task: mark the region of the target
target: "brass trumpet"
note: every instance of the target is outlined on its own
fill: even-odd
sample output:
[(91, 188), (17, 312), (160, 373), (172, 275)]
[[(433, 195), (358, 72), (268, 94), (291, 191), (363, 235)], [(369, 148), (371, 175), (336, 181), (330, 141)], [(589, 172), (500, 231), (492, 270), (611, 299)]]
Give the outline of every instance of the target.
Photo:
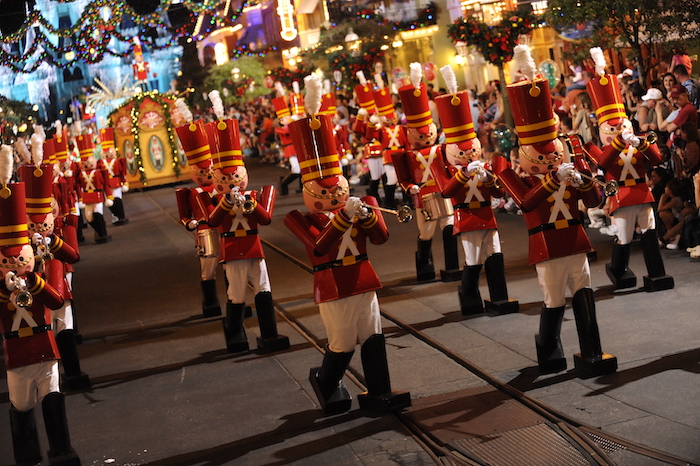
[(242, 209), (243, 213), (247, 214), (251, 214), (254, 211), (255, 207), (255, 202), (251, 199), (246, 199), (242, 204)]
[[(610, 197), (616, 195), (619, 190), (619, 183), (614, 180), (610, 180), (606, 182), (601, 181), (594, 177), (581, 172), (577, 170), (573, 172), (583, 178), (587, 179), (593, 182), (597, 185), (603, 187), (606, 196)], [(573, 180), (569, 179), (568, 181), (570, 182)]]
[(405, 223), (413, 219), (413, 217), (410, 206), (405, 205), (396, 210), (375, 206), (363, 202), (360, 204), (364, 207), (392, 214), (397, 216), (397, 220), (401, 223)]
[(26, 308), (30, 307), (33, 303), (33, 298), (32, 294), (28, 291), (19, 291), (15, 297), (14, 301), (16, 306), (19, 307)]

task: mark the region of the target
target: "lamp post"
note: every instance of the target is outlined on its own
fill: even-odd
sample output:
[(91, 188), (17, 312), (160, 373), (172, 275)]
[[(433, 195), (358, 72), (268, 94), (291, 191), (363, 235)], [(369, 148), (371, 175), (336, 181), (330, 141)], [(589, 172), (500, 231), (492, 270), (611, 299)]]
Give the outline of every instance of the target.
[(469, 66), (468, 56), (469, 54), (469, 47), (467, 43), (460, 40), (455, 43), (455, 48), (457, 52), (456, 62), (461, 67), (463, 71), (466, 88), (471, 89), (473, 86), (473, 84), (470, 71), (468, 70)]
[(350, 28), (346, 35), (344, 40), (346, 44), (346, 47), (352, 56), (355, 57), (359, 56), (361, 52), (361, 40), (359, 36)]

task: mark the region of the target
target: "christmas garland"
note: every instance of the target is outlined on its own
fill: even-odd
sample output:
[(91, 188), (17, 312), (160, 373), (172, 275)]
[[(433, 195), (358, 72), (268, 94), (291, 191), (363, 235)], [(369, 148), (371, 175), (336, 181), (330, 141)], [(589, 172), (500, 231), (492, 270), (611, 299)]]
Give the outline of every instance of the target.
[(292, 70), (283, 67), (279, 67), (269, 70), (267, 74), (272, 77), (275, 82), (278, 81), (288, 88), (292, 87), (292, 82), (297, 81), (303, 84), (304, 77), (308, 76), (313, 70), (313, 68), (307, 68), (302, 66), (296, 70)]
[(498, 25), (490, 26), (473, 18), (460, 18), (448, 27), (448, 35), (454, 43), (462, 41), (469, 45), (474, 45), (489, 63), (500, 66), (512, 59), (514, 46), (518, 44), (518, 39), (520, 35), (528, 34), (537, 24), (540, 19), (529, 11), (512, 11), (503, 13), (503, 18)]

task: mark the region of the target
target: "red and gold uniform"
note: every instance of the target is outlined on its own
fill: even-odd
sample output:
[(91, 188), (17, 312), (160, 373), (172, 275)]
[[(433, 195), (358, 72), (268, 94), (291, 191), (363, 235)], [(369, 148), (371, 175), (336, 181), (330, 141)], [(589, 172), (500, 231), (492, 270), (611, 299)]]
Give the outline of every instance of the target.
[[(400, 88), (399, 93), (407, 120), (407, 128), (406, 132), (409, 146), (405, 151), (392, 153), (392, 159), (401, 188), (412, 197), (415, 208), (424, 212), (416, 216), (419, 233), (416, 260), (417, 280), (432, 280), (435, 276), (432, 255), (432, 239), (438, 226), (442, 231), (445, 256), (445, 270), (441, 271), (441, 280), (446, 281), (454, 281), (460, 278), (457, 244), (452, 232), (453, 210), (450, 201), (442, 198), (439, 188), (432, 175), (432, 171), (444, 168), (442, 151), (437, 142), (437, 128), (431, 116), (426, 85), (423, 83), (418, 87), (407, 85)], [(426, 201), (432, 206), (437, 207), (430, 213), (427, 209)]]
[[(60, 458), (63, 464), (71, 465), (80, 464), (79, 459), (71, 447), (66, 421), (64, 397), (59, 391), (58, 359), (60, 358), (51, 324), (51, 309), (59, 309), (65, 301), (54, 285), (60, 287), (64, 279), (62, 267), (47, 267), (43, 275), (34, 271), (35, 263), (34, 254), (28, 238), (24, 183), (8, 183), (4, 180), (0, 200), (0, 283), (0, 331), (3, 336), (3, 346), (10, 404), (10, 413), (15, 462), (19, 464), (38, 464), (42, 459), (36, 429), (33, 408), (41, 402), (47, 434), (51, 447), (48, 453), (50, 461)], [(3, 159), (3, 164), (12, 161)]]
[(446, 138), (442, 153), (442, 168), (430, 167), (443, 197), (451, 198), (454, 211), (453, 234), (460, 237), (465, 255), (465, 266), (462, 272), (462, 283), (458, 290), (461, 311), (465, 315), (482, 313), (484, 308), (479, 289), (479, 282), (482, 266), (486, 265), (485, 270), (491, 299), (484, 302), (487, 310), (502, 313), (517, 312), (519, 308), (518, 301), (509, 300), (505, 280), (505, 271), (496, 219), (491, 206), (491, 199), (504, 197), (504, 192), (496, 183), (496, 179), (484, 168), (481, 147), (474, 128), (468, 92), (458, 92), (450, 95), (438, 96), (435, 101)]
[(90, 135), (80, 135), (75, 139), (80, 155), (81, 164), (79, 172), (75, 174), (77, 181), (79, 203), (84, 205), (85, 220), (95, 229), (95, 242), (99, 244), (108, 242), (112, 239), (107, 233), (104, 217), (104, 206), (113, 206), (113, 198), (106, 170), (98, 168), (93, 154), (95, 146)]
[(125, 215), (123, 201), (123, 192), (127, 192), (129, 188), (127, 177), (127, 163), (125, 157), (118, 157), (115, 147), (114, 132), (113, 128), (109, 128), (100, 129), (100, 141), (102, 150), (103, 158), (99, 160), (98, 167), (106, 171), (108, 179), (108, 183), (112, 192), (112, 197), (114, 202), (110, 209), (114, 217), (113, 224), (118, 225), (123, 225), (129, 222)]
[(300, 169), (298, 161), (289, 132), (288, 125), (293, 120), (292, 115), (285, 97), (275, 97), (272, 101), (274, 107), (279, 121), (280, 127), (276, 128), (275, 131), (283, 147), (284, 156), (288, 161), (290, 165), (290, 173), (280, 180), (281, 192), (282, 195), (286, 195), (290, 192), (288, 186), (294, 181), (300, 178)]
[[(388, 232), (381, 213), (361, 206), (358, 198), (348, 198), (349, 190), (347, 180), (343, 177), (330, 115), (314, 115), (289, 125), (302, 170), (304, 202), (311, 212), (291, 211), (285, 218), (285, 224), (303, 243), (314, 269), (314, 298), (318, 306), (329, 339), (322, 366), (311, 370), (310, 379), (325, 414), (331, 414), (348, 411), (351, 398), (342, 382), (342, 377), (358, 342), (362, 345), (362, 361), (369, 391), (360, 397), (361, 406), (371, 409), (389, 409), (410, 404), (410, 394), (392, 392), (389, 379), (384, 338), (382, 334), (379, 306), (375, 290), (381, 288), (381, 284), (367, 257), (366, 243), (368, 239), (374, 244), (383, 244), (388, 238)], [(366, 205), (376, 205), (376, 200), (370, 196), (361, 199)], [(349, 207), (350, 201), (355, 211)]]
[(589, 157), (605, 171), (606, 180), (614, 181), (619, 184), (618, 192), (610, 197), (610, 209), (613, 223), (617, 228), (618, 241), (614, 244), (611, 263), (606, 264), (606, 271), (616, 289), (636, 287), (636, 276), (628, 267), (631, 245), (636, 226), (642, 230), (641, 245), (647, 267), (648, 275), (644, 277), (644, 287), (646, 291), (656, 291), (674, 288), (673, 278), (667, 275), (659, 249), (655, 228), (655, 218), (652, 205), (654, 201), (651, 191), (646, 182), (646, 168), (658, 165), (663, 160), (656, 144), (650, 144), (643, 138), (636, 137), (632, 132), (632, 126), (626, 115), (616, 75), (599, 75), (586, 84), (596, 110), (601, 140), (605, 145), (602, 150), (591, 144), (585, 145)]
[(217, 295), (216, 276), (216, 271), (219, 261), (219, 230), (208, 225), (209, 216), (215, 205), (211, 151), (203, 120), (196, 121), (176, 127), (176, 132), (185, 152), (191, 177), (197, 186), (193, 188), (176, 188), (176, 196), (180, 221), (187, 230), (195, 232), (195, 245), (200, 265), (200, 283), (203, 297), (202, 304), (202, 312), (205, 317), (221, 316), (221, 309)]
[[(238, 124), (237, 120), (227, 119), (207, 123), (206, 128), (214, 162), (215, 184), (220, 195), (219, 203), (211, 213), (208, 222), (210, 226), (220, 228), (220, 261), (224, 267), (228, 284), (227, 293), (227, 309), (224, 327), (228, 351), (234, 353), (248, 350), (248, 343), (243, 322), (247, 284), (252, 284), (261, 336), (257, 339), (258, 349), (265, 352), (279, 351), (289, 348), (290, 344), (287, 336), (278, 335), (267, 266), (258, 230), (259, 225), (267, 225), (271, 222), (276, 192), (274, 186), (265, 186), (259, 191), (247, 191), (248, 178), (242, 157)], [(230, 192), (225, 191), (224, 179), (229, 182)]]
[(561, 343), (560, 334), (565, 308), (565, 293), (568, 286), (573, 296), (572, 304), (579, 338), (581, 353), (574, 356), (575, 366), (584, 372), (598, 375), (616, 371), (617, 361), (615, 357), (602, 352), (588, 262), (586, 253), (591, 250), (591, 245), (580, 220), (578, 206), (579, 198), (587, 206), (596, 206), (600, 201), (600, 193), (590, 178), (590, 172), (581, 152), (571, 154), (573, 163), (568, 162), (562, 141), (558, 140), (548, 80), (538, 78), (511, 84), (507, 88), (517, 132), (521, 143), (520, 161), (524, 170), (532, 176), (523, 179), (515, 173), (503, 157), (494, 157), (494, 171), (506, 190), (522, 210), (528, 231), (529, 263), (535, 265), (540, 286), (544, 294), (544, 306), (540, 318), (540, 329), (536, 339), (538, 363), (541, 373), (558, 372), (566, 369), (566, 360)]

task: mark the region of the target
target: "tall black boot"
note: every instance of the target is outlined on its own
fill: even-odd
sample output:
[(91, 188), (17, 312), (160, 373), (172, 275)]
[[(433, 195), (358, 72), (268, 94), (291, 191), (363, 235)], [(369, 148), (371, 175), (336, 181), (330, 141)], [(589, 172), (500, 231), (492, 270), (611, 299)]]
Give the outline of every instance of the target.
[(63, 369), (63, 375), (61, 379), (61, 388), (64, 390), (78, 390), (89, 387), (91, 384), (88, 375), (81, 371), (80, 363), (75, 336), (76, 332), (71, 329), (67, 329), (58, 333), (55, 338), (61, 358), (60, 362)]
[(42, 458), (34, 414), (34, 409), (25, 412), (21, 412), (11, 405), (10, 408), (10, 421), (14, 454), (14, 458), (17, 466), (25, 466), (41, 464)]
[(125, 213), (123, 203), (123, 198), (115, 198), (113, 205), (110, 209), (114, 216), (118, 219), (112, 225), (120, 226), (128, 223), (130, 221), (125, 217)]
[(396, 184), (392, 185), (384, 185), (385, 200), (384, 205), (387, 208), (392, 210), (396, 209), (396, 202), (395, 198)]
[(565, 310), (565, 306), (553, 308), (543, 307), (540, 319), (539, 333), (535, 336), (539, 371), (544, 374), (560, 372), (566, 370), (567, 364), (560, 338), (561, 328)]
[(301, 177), (301, 175), (294, 173), (290, 173), (284, 177), (280, 179), (280, 193), (283, 195), (289, 195), (289, 185), (296, 179)]
[(367, 194), (368, 195), (372, 196), (376, 199), (378, 204), (381, 205), (381, 202), (379, 194), (379, 190), (380, 180), (370, 180), (368, 189), (366, 190)]
[(435, 279), (435, 270), (434, 270), (432, 254), (431, 250), (432, 240), (422, 240), (418, 239), (418, 248), (416, 254), (416, 261), (417, 281), (425, 281)]
[(643, 277), (645, 291), (650, 292), (670, 289), (674, 288), (674, 281), (673, 277), (666, 275), (663, 260), (659, 248), (657, 235), (655, 230), (647, 230), (642, 236), (640, 241), (648, 275)]
[(42, 402), (42, 407), (47, 436), (49, 441), (50, 449), (48, 453), (50, 465), (63, 466), (80, 466), (81, 462), (77, 454), (73, 449), (71, 445), (69, 432), (65, 408), (65, 398), (63, 394), (56, 392), (52, 392), (45, 396)]
[(76, 228), (77, 239), (79, 244), (84, 243), (85, 239), (83, 232), (83, 229), (87, 228), (87, 224), (85, 223), (84, 216), (82, 210), (79, 210), (78, 216), (78, 220)]
[(458, 238), (453, 233), (454, 229), (453, 225), (447, 225), (442, 231), (444, 256), (445, 264), (445, 269), (440, 271), (441, 281), (448, 282), (460, 280), (462, 275), (460, 269), (458, 247)]
[(344, 353), (334, 353), (327, 346), (323, 361), (321, 368), (311, 368), (309, 379), (313, 387), (320, 404), (325, 415), (330, 415), (337, 414), (348, 411), (351, 407), (351, 397), (342, 379), (345, 371), (355, 351)]
[(217, 292), (217, 287), (215, 278), (214, 279), (200, 281), (203, 298), (202, 303), (202, 309), (204, 317), (212, 317), (219, 316), (222, 314)]
[(519, 305), (518, 301), (509, 299), (505, 277), (505, 271), (503, 253), (494, 253), (486, 259), (484, 266), (489, 292), (490, 300), (484, 300), (486, 311), (491, 311), (500, 314), (514, 313), (519, 311)]
[(368, 391), (358, 396), (360, 407), (368, 410), (385, 412), (406, 407), (411, 405), (410, 392), (404, 392), (392, 391), (387, 360), (385, 338), (383, 334), (376, 334), (369, 337), (363, 344), (361, 350), (361, 356), (366, 385)]
[(257, 339), (258, 350), (263, 353), (268, 353), (288, 349), (290, 346), (289, 338), (282, 335), (278, 335), (274, 307), (271, 292), (264, 291), (257, 294), (255, 298), (256, 309), (261, 337)]
[(637, 281), (635, 275), (628, 267), (632, 243), (625, 244), (623, 245), (616, 242), (613, 247), (611, 262), (606, 265), (606, 272), (616, 289), (630, 288), (636, 286)]
[(111, 236), (108, 236), (105, 221), (103, 215), (98, 213), (93, 213), (93, 221), (89, 223), (95, 231), (95, 242), (99, 244), (105, 243), (111, 240)]
[(458, 294), (462, 315), (471, 315), (483, 313), (484, 309), (479, 289), (479, 282), (482, 264), (470, 266), (465, 265), (462, 274), (462, 279), (461, 284), (458, 288)]
[(587, 375), (592, 376), (614, 373), (617, 368), (617, 358), (602, 351), (598, 325), (596, 315), (595, 303), (593, 290), (589, 288), (582, 288), (575, 293), (572, 302), (581, 353), (574, 355), (575, 367)]
[(238, 353), (250, 350), (249, 349), (246, 332), (243, 323), (244, 319), (245, 303), (233, 303), (227, 300), (226, 315), (223, 324), (227, 349), (231, 353)]

